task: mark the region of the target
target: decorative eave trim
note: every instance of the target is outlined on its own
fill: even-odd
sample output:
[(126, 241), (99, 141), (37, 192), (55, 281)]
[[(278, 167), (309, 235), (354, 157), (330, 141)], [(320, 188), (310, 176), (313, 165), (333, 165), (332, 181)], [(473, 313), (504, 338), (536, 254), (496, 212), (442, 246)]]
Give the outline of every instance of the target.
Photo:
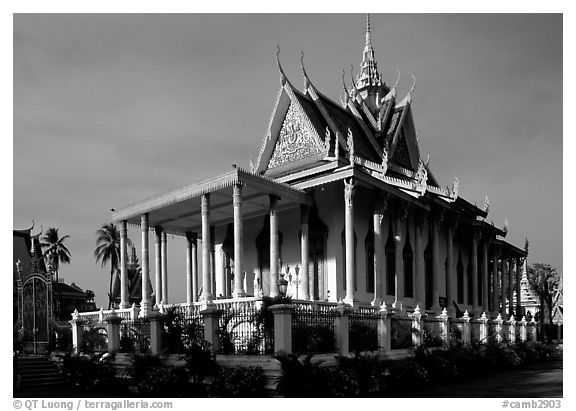
[[(398, 125), (395, 131), (395, 133), (390, 146), (390, 154), (389, 152), (390, 159), (394, 154), (396, 150), (396, 147), (398, 143), (398, 139), (402, 128), (403, 128), (405, 119), (410, 105), (408, 104), (404, 105), (400, 119), (398, 121)], [(397, 108), (400, 106), (396, 106)]]
[[(327, 123), (330, 129), (334, 134), (341, 149), (344, 150), (346, 149), (346, 143), (343, 136), (341, 131), (337, 127), (324, 106), (320, 100), (318, 94), (322, 93), (317, 92), (315, 88), (312, 84), (308, 78), (308, 86), (305, 91), (309, 93), (312, 100), (322, 115), (324, 119)], [(327, 98), (326, 96), (322, 95), (322, 97)]]
[(113, 223), (128, 219), (197, 197), (229, 187), (239, 183), (255, 189), (300, 203), (307, 204), (311, 203), (309, 195), (304, 191), (284, 183), (278, 182), (273, 179), (266, 176), (248, 172), (238, 168), (208, 179), (203, 180), (195, 184), (183, 187), (127, 206), (114, 212), (112, 216)]
[(285, 86), (281, 86), (278, 92), (268, 124), (265, 134), (260, 147), (256, 163), (251, 171), (256, 172), (260, 167), (261, 160), (267, 144), (267, 142), (271, 140), (271, 129), (273, 121), (275, 117), (283, 91)]
[(388, 94), (384, 99), (384, 103), (389, 100), (390, 102), (384, 112), (380, 111), (378, 118), (378, 130), (383, 132), (389, 118), (390, 114), (395, 106), (396, 86), (394, 87)]
[(427, 191), (433, 194), (435, 194), (453, 203), (456, 199), (452, 197), (448, 189), (441, 188), (433, 186), (428, 185), (427, 187)]
[(372, 132), (366, 124), (351, 99), (349, 102), (349, 107), (353, 115), (355, 116), (358, 123), (362, 129), (367, 138), (367, 139), (379, 158), (381, 158), (381, 149), (375, 139)]
[(376, 119), (375, 120), (372, 114), (363, 100), (361, 104), (361, 107), (365, 115), (374, 129), (378, 129), (378, 125)]

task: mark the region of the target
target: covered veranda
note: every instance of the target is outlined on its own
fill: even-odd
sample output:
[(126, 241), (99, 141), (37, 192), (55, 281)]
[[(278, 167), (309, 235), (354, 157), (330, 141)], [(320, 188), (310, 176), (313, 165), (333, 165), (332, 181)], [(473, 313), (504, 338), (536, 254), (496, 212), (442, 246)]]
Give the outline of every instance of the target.
[[(154, 299), (157, 304), (169, 304), (167, 260), (167, 234), (186, 237), (186, 304), (212, 301), (215, 293), (213, 280), (215, 275), (214, 236), (215, 227), (233, 223), (233, 274), (232, 297), (239, 298), (246, 296), (244, 285), (245, 272), (243, 268), (244, 244), (243, 227), (244, 221), (258, 216), (269, 215), (270, 227), (270, 297), (278, 295), (279, 256), (278, 221), (280, 211), (297, 207), (301, 208), (301, 251), (302, 261), (300, 295), (308, 296), (308, 209), (312, 202), (311, 197), (304, 191), (243, 170), (234, 165), (232, 170), (219, 176), (129, 205), (113, 211), (113, 221), (121, 226), (120, 255), (121, 309), (129, 308), (128, 296), (127, 243), (127, 225), (140, 226), (141, 233), (142, 300), (140, 306), (140, 316), (147, 316), (153, 306), (152, 291), (148, 285), (150, 276), (150, 255), (149, 234), (152, 228), (155, 234), (155, 260)], [(198, 246), (201, 246), (201, 274), (199, 270)]]

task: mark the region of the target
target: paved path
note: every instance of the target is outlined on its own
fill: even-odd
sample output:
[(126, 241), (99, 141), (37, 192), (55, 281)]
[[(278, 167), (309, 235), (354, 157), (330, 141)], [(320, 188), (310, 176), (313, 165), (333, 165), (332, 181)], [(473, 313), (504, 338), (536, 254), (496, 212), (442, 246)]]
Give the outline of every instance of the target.
[(563, 363), (561, 355), (552, 360), (541, 363), (524, 366), (519, 369), (511, 371), (499, 372), (474, 378), (468, 378), (458, 383), (429, 387), (425, 391), (417, 393), (403, 393), (397, 396), (406, 397), (445, 398), (546, 398), (561, 398), (563, 394)]

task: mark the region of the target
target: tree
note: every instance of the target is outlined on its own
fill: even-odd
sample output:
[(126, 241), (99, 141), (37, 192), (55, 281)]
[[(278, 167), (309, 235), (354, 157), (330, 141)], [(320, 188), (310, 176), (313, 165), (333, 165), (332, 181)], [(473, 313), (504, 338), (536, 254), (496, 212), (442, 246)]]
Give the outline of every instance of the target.
[(58, 228), (48, 228), (45, 235), (42, 238), (40, 244), (43, 250), (43, 257), (48, 265), (55, 273), (56, 279), (57, 301), (56, 312), (59, 319), (60, 317), (60, 300), (59, 277), (59, 267), (60, 263), (69, 264), (71, 259), (71, 255), (70, 252), (64, 244), (65, 239), (70, 238), (69, 234), (59, 238)]
[[(110, 280), (108, 298), (109, 296), (109, 304), (108, 309), (112, 308), (112, 302), (113, 298), (112, 293), (112, 287), (114, 274), (119, 270), (120, 258), (120, 233), (117, 227), (113, 222), (108, 224), (103, 224), (101, 228), (96, 231), (97, 238), (94, 254), (97, 263), (100, 262), (103, 268), (106, 264), (110, 264)], [(127, 246), (131, 246), (131, 241), (127, 238)]]
[(544, 310), (547, 308), (550, 325), (552, 326), (553, 322), (552, 320), (553, 298), (558, 288), (560, 281), (560, 279), (556, 269), (547, 264), (539, 263), (535, 263), (527, 270), (528, 281), (530, 286), (540, 299), (540, 309), (542, 314), (540, 320), (542, 336), (545, 336), (544, 319)]

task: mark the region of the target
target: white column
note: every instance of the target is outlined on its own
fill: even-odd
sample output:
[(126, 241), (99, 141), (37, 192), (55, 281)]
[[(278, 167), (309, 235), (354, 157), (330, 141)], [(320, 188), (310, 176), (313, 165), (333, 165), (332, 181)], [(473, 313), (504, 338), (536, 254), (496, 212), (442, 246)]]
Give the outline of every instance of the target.
[(216, 285), (217, 287), (215, 295), (218, 297), (226, 297), (226, 277), (225, 262), (224, 253), (222, 248), (222, 244), (216, 244), (215, 247), (215, 271)]
[(233, 201), (234, 223), (234, 290), (232, 294), (234, 298), (244, 297), (246, 293), (243, 286), (244, 269), (243, 268), (243, 256), (244, 252), (243, 239), (243, 228), (242, 205), (242, 184), (235, 184), (233, 187)]
[(415, 244), (415, 280), (414, 284), (415, 290), (415, 297), (417, 306), (425, 308), (425, 290), (426, 286), (425, 277), (425, 267), (424, 250), (425, 252), (424, 240), (427, 236), (428, 232), (427, 227), (428, 212), (424, 210), (420, 210), (417, 216), (417, 220), (415, 229), (416, 233)]
[(353, 206), (353, 200), (355, 184), (352, 177), (348, 183), (345, 179), (344, 181), (345, 207), (345, 241), (346, 263), (346, 294), (344, 302), (353, 305), (354, 303), (354, 233)]
[(125, 219), (120, 222), (120, 266), (121, 274), (120, 278), (121, 286), (120, 288), (121, 292), (121, 299), (120, 308), (124, 309), (130, 307), (129, 300), (128, 278), (127, 261), (127, 223)]
[(161, 254), (162, 262), (162, 301), (164, 305), (169, 303), (168, 291), (167, 266), (167, 236), (166, 232), (162, 232), (162, 250)]
[(140, 316), (146, 317), (150, 309), (150, 290), (148, 289), (149, 275), (149, 233), (148, 235), (149, 227), (149, 217), (147, 213), (141, 215), (141, 224), (142, 246), (141, 273), (141, 288), (142, 294)]
[(270, 294), (269, 292), (270, 297), (275, 297), (279, 295), (278, 285), (277, 284), (279, 272), (279, 257), (278, 224), (278, 197), (270, 194), (270, 209), (269, 213), (270, 221)]
[(516, 259), (516, 297), (517, 295), (516, 302), (516, 318), (521, 318), (522, 314), (521, 298), (521, 260), (518, 256)]
[(472, 236), (471, 252), (470, 254), (472, 273), (472, 300), (473, 312), (474, 316), (480, 315), (481, 311), (478, 306), (479, 302), (478, 301), (478, 242), (480, 238), (480, 233), (478, 229), (474, 229)]
[(508, 276), (508, 303), (509, 301), (508, 311), (509, 317), (512, 316), (514, 309), (513, 292), (514, 294), (513, 283), (513, 279), (514, 275), (513, 264), (514, 260), (511, 256), (508, 261), (508, 267), (509, 271)]
[(487, 237), (482, 242), (482, 312), (489, 312), (489, 273), (488, 246), (489, 246)]
[(391, 307), (402, 311), (402, 301), (404, 297), (404, 269), (403, 248), (407, 235), (407, 227), (404, 227), (405, 221), (407, 226), (407, 205), (399, 202), (397, 206), (397, 213), (394, 220), (395, 222), (395, 228), (394, 232), (395, 236), (395, 295), (395, 300)]
[(196, 237), (195, 233), (187, 232), (186, 235), (186, 289), (187, 300), (185, 301), (189, 304), (195, 301), (194, 297), (197, 292), (197, 283), (194, 278), (196, 273), (193, 270), (193, 262), (192, 250), (193, 246), (192, 243), (196, 241)]
[(162, 238), (162, 227), (156, 225), (155, 230), (155, 286), (156, 304), (159, 305), (161, 304), (163, 299), (162, 292), (163, 294), (162, 281), (162, 250), (161, 246)]
[(440, 274), (443, 265), (440, 261), (439, 252), (439, 232), (443, 215), (443, 211), (437, 211), (433, 217), (432, 224), (432, 243), (433, 277), (433, 290), (431, 310), (440, 315), (442, 309), (439, 304), (440, 291), (442, 288), (442, 283)]
[(501, 259), (501, 278), (500, 299), (501, 303), (500, 304), (500, 312), (504, 320), (507, 320), (506, 308), (506, 304), (507, 284), (508, 283), (507, 278), (507, 265), (505, 257), (504, 258), (504, 254)]
[(498, 247), (494, 244), (493, 251), (493, 259), (492, 268), (493, 272), (492, 293), (492, 312), (495, 317), (499, 313), (499, 289), (498, 270), (498, 266), (499, 252)]
[(300, 287), (299, 297), (304, 300), (312, 300), (314, 296), (310, 294), (309, 287), (309, 237), (308, 239), (309, 231), (309, 207), (306, 205), (300, 205), (301, 213), (301, 256), (300, 279), (299, 287)]
[(210, 273), (211, 269), (210, 254), (210, 194), (204, 194), (201, 198), (202, 231), (202, 272), (203, 274), (202, 279), (203, 287), (202, 300), (207, 302), (212, 301), (213, 297), (211, 287), (211, 282)]
[(382, 222), (384, 215), (386, 205), (384, 200), (380, 199), (375, 207), (373, 214), (374, 253), (374, 298), (371, 304), (376, 307), (380, 307), (382, 300), (382, 284), (384, 269), (383, 247), (382, 230)]
[(446, 296), (447, 312), (451, 319), (455, 317), (456, 310), (454, 306), (455, 291), (454, 248), (453, 242), (457, 223), (456, 216), (453, 216), (448, 222), (447, 251), (447, 259), (448, 261), (446, 273)]

